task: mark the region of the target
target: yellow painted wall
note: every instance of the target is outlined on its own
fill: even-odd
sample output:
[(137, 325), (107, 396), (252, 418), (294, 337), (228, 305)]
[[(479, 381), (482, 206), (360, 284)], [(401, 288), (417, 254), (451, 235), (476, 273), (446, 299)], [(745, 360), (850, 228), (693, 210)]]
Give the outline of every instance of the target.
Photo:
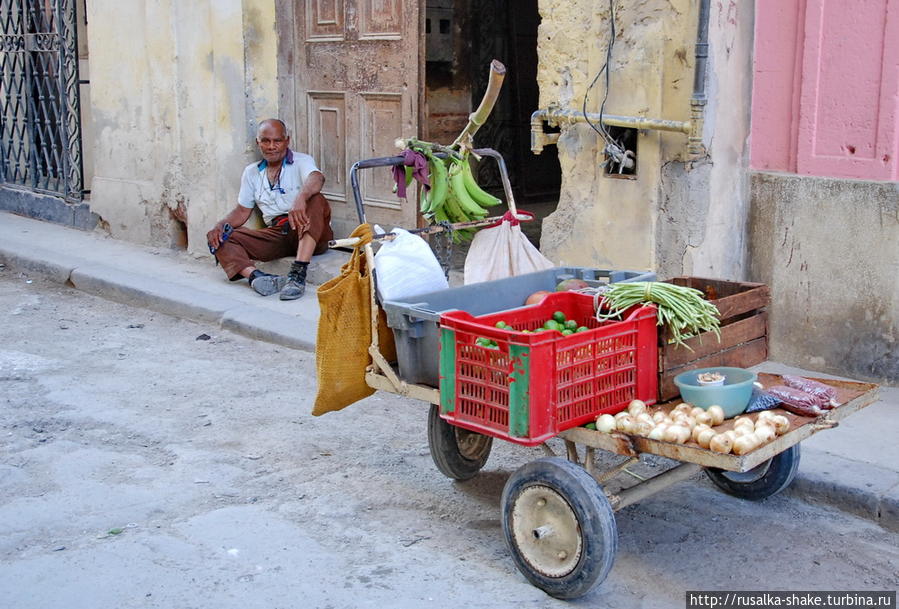
[(85, 130), (85, 146), (93, 146), (95, 163), (90, 204), (113, 237), (167, 247), (184, 240), (171, 210), (186, 210), (188, 249), (197, 254), (206, 252), (205, 232), (235, 204), (241, 169), (255, 157), (254, 137), (257, 120), (277, 114), (277, 46), (274, 3), (263, 0), (201, 0), (177, 2), (93, 0), (87, 4), (92, 122)]
[[(601, 266), (609, 268), (650, 269), (655, 267), (655, 227), (660, 197), (660, 173), (663, 163), (682, 158), (686, 151), (686, 136), (674, 133), (642, 132), (638, 138), (637, 177), (633, 181), (603, 177), (603, 140), (588, 124), (565, 126), (558, 145), (563, 181), (558, 210), (544, 221), (541, 249), (552, 261), (569, 265)], [(611, 64), (611, 85), (605, 113), (685, 121), (689, 119), (689, 101), (692, 90), (693, 55), (696, 30), (696, 3), (689, 0), (638, 0), (616, 3), (616, 39)], [(566, 109), (581, 109), (587, 87), (604, 64), (609, 37), (609, 2), (593, 0), (539, 0), (541, 23), (538, 34), (540, 108), (555, 104)], [(598, 113), (605, 88), (603, 75), (589, 93), (587, 112)]]
[[(708, 100), (701, 135), (706, 154), (696, 159), (688, 159), (685, 134), (643, 131), (638, 138), (637, 180), (616, 180), (602, 175), (603, 141), (587, 124), (564, 127), (558, 146), (563, 178), (559, 210), (544, 221), (541, 251), (558, 263), (625, 269), (652, 269), (664, 278), (684, 274), (745, 280), (747, 273), (747, 220), (749, 207), (748, 150), (752, 80), (753, 2), (717, 0), (710, 2), (708, 69), (705, 83)], [(613, 51), (610, 93), (605, 113), (685, 121), (690, 120), (699, 0), (615, 0), (617, 37)], [(538, 39), (540, 108), (556, 104), (563, 108), (580, 110), (588, 84), (604, 64), (609, 35), (609, 3), (604, 0), (538, 0), (542, 20)], [(590, 92), (587, 112), (598, 113), (604, 89), (603, 77)]]

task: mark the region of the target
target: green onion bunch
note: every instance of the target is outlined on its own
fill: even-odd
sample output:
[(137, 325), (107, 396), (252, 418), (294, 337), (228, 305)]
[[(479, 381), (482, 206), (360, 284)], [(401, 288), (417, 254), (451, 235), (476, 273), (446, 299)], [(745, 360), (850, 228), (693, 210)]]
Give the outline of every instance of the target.
[(637, 304), (657, 304), (658, 325), (665, 325), (669, 328), (674, 343), (689, 348), (682, 340), (705, 331), (712, 331), (720, 341), (719, 321), (719, 313), (716, 307), (706, 299), (701, 291), (696, 289), (662, 282), (613, 283), (602, 295), (604, 305), (609, 309), (607, 313), (597, 312), (597, 319), (604, 320), (619, 318), (622, 312)]

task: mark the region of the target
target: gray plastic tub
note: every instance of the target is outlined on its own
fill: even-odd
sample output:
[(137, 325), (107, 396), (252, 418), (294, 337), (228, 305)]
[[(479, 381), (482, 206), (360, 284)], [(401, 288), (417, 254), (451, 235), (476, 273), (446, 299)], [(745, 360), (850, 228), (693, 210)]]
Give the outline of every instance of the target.
[(522, 307), (529, 294), (542, 290), (553, 291), (560, 281), (573, 278), (584, 279), (591, 287), (619, 282), (656, 281), (656, 275), (652, 272), (604, 270), (575, 267), (558, 267), (544, 271), (422, 294), (399, 301), (387, 301), (381, 304), (387, 315), (387, 321), (395, 336), (400, 377), (407, 382), (439, 387), (439, 320), (441, 314), (455, 310), (463, 310), (475, 316)]

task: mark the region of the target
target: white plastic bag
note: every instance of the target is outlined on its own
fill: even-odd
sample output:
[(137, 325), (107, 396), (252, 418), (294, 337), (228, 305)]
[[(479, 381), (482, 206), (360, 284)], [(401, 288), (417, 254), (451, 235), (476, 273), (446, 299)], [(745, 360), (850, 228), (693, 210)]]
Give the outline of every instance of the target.
[(533, 246), (522, 232), (517, 220), (510, 213), (503, 215), (503, 222), (498, 226), (481, 230), (475, 235), (466, 258), (464, 268), (464, 284), (469, 284), (498, 279), (544, 270), (556, 266)]
[[(381, 301), (402, 299), (419, 294), (448, 288), (448, 282), (440, 265), (428, 244), (420, 237), (400, 228), (394, 228), (392, 232), (398, 236), (391, 241), (383, 241), (375, 256), (376, 283)], [(380, 227), (374, 226), (377, 233), (383, 232)]]

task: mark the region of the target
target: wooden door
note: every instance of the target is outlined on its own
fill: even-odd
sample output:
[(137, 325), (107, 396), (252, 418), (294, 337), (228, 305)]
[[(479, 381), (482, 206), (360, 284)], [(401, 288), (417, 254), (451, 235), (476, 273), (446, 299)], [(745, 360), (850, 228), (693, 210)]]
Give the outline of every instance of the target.
[[(395, 155), (399, 152), (393, 143), (397, 138), (417, 136), (419, 124), (421, 13), (418, 0), (307, 0), (294, 3), (294, 56), (288, 59), (287, 71), (292, 76), (296, 132), (294, 136), (294, 147), (303, 147), (315, 158), (327, 179), (323, 192), (332, 204), (332, 223), (337, 237), (345, 237), (358, 223), (348, 172), (353, 163), (362, 159)], [(395, 197), (389, 168), (361, 170), (359, 176), (368, 221), (388, 229), (395, 226), (414, 227), (418, 221), (414, 196), (407, 201)]]

